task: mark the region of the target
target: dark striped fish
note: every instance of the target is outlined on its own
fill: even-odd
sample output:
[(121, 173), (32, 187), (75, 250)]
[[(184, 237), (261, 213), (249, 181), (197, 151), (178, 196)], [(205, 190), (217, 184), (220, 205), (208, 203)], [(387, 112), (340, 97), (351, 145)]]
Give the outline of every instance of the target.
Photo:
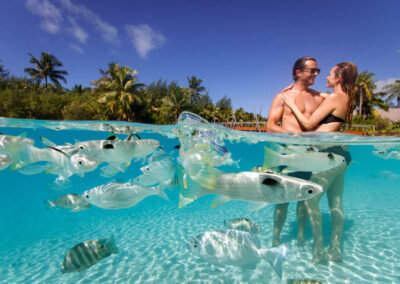
[(72, 193), (70, 194), (66, 194), (58, 197), (57, 200), (47, 200), (45, 201), (49, 204), (48, 208), (53, 208), (55, 207), (67, 209), (70, 208), (72, 212), (76, 212), (90, 208), (90, 204), (79, 195)]
[(84, 242), (77, 245), (70, 249), (65, 256), (61, 271), (64, 273), (78, 272), (86, 269), (92, 266), (101, 260), (113, 254), (118, 253), (118, 248), (116, 247), (115, 240), (112, 235), (109, 239), (93, 240)]

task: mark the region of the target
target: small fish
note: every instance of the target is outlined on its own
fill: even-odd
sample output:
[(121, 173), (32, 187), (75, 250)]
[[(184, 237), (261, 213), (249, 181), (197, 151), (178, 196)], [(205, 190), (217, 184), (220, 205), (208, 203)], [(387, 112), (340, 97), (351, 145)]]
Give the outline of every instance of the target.
[(147, 197), (153, 195), (157, 195), (166, 200), (168, 200), (168, 196), (165, 194), (164, 190), (167, 186), (165, 183), (155, 187), (147, 187), (134, 184), (130, 183), (121, 183), (112, 182), (93, 188), (82, 193), (82, 198), (91, 204), (98, 207), (105, 209), (115, 209), (126, 208), (134, 206), (142, 200)]
[(72, 193), (73, 194), (68, 194), (60, 196), (55, 200), (51, 201), (52, 200), (46, 200), (46, 201), (49, 205), (48, 209), (49, 208), (53, 208), (55, 207), (67, 209), (71, 209), (71, 212), (76, 212), (90, 208), (90, 204), (86, 201), (79, 195)]
[(241, 231), (235, 230), (219, 230), (217, 231), (209, 231), (201, 234), (192, 239), (187, 245), (188, 249), (194, 254), (207, 261), (217, 266), (224, 266), (229, 265), (238, 266), (244, 269), (255, 269), (257, 264), (261, 259), (265, 259), (269, 262), (276, 273), (281, 279), (282, 273), (282, 264), (288, 253), (288, 249), (284, 246), (268, 249), (260, 248), (260, 243), (256, 235)]
[(0, 170), (3, 170), (7, 168), (13, 161), (13, 160), (10, 156), (6, 155), (0, 155)]
[(163, 183), (169, 180), (170, 182), (174, 178), (175, 172), (175, 164), (171, 159), (167, 158), (160, 160), (156, 161), (145, 166), (140, 169), (143, 174), (134, 179), (135, 182), (141, 185), (146, 186), (155, 186)]
[(274, 151), (270, 148), (264, 147), (264, 161), (263, 168), (264, 170), (280, 166), (287, 166), (286, 170), (295, 170), (302, 171), (319, 172), (328, 170), (336, 167), (346, 162), (343, 156), (332, 153), (320, 152), (316, 152), (296, 153), (284, 155)]
[[(225, 173), (219, 170), (215, 178), (215, 188), (211, 191), (192, 179), (186, 172), (186, 170), (178, 166), (178, 176), (180, 189), (179, 202), (179, 209), (199, 198), (208, 194), (216, 194), (217, 196), (211, 206), (213, 208), (233, 200), (239, 200), (251, 202), (249, 209), (253, 211), (258, 210), (270, 204), (274, 204), (305, 200), (312, 198), (323, 191), (322, 186), (313, 182), (293, 177), (269, 173), (249, 172)], [(198, 180), (204, 180), (198, 176)]]
[(261, 230), (258, 224), (257, 224), (253, 221), (247, 218), (234, 218), (236, 219), (224, 220), (224, 224), (226, 228), (231, 229), (242, 231), (250, 233), (254, 233), (256, 234), (261, 232)]
[(77, 272), (84, 270), (92, 266), (101, 260), (113, 254), (118, 254), (118, 248), (116, 247), (115, 240), (113, 236), (108, 239), (94, 240), (83, 242), (75, 246), (68, 251), (65, 257), (63, 262), (61, 271), (64, 273), (68, 273)]

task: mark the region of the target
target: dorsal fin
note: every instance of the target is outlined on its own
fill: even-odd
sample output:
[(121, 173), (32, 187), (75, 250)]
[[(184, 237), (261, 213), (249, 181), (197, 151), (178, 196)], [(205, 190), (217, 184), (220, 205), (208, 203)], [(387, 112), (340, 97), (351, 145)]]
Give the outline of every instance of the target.
[(56, 144), (50, 140), (42, 136), (40, 136), (40, 139), (43, 144), (49, 147), (56, 147)]

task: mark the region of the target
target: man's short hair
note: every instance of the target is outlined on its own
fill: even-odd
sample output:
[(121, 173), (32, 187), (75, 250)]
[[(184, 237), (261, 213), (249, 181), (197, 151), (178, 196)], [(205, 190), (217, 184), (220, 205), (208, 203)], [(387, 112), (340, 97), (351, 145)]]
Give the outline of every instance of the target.
[(305, 66), (305, 62), (309, 60), (311, 60), (317, 62), (315, 58), (307, 56), (306, 57), (302, 57), (296, 60), (295, 64), (294, 64), (292, 73), (293, 75), (293, 80), (296, 81), (297, 81), (298, 77), (296, 74), (297, 69), (298, 70), (302, 70)]

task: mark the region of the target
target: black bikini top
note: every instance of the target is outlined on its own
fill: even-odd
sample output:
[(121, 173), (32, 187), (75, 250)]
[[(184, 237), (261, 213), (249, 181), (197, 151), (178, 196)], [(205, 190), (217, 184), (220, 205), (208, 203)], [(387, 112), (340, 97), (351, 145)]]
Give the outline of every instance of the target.
[(324, 124), (334, 122), (338, 122), (345, 123), (345, 120), (339, 117), (332, 115), (334, 114), (330, 114), (326, 116), (319, 124)]

